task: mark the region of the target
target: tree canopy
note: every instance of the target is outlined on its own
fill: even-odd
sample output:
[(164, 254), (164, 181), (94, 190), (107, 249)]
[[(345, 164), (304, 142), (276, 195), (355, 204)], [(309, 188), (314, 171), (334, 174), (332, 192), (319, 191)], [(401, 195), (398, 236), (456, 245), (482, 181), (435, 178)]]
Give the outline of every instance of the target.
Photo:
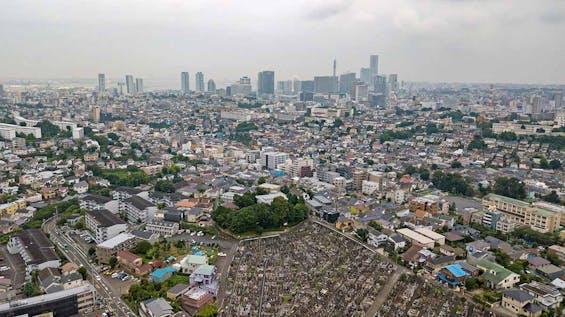
[(513, 177), (509, 178), (505, 177), (499, 177), (495, 179), (495, 183), (493, 187), (493, 192), (496, 194), (505, 196), (517, 199), (522, 199), (526, 198), (525, 185), (518, 179)]

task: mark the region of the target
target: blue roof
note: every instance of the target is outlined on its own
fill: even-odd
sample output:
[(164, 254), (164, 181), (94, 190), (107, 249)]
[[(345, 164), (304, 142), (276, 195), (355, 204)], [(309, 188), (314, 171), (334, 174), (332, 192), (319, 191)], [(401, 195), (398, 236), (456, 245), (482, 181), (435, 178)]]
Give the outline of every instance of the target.
[(177, 270), (171, 267), (167, 267), (163, 268), (160, 268), (151, 273), (151, 276), (158, 279), (162, 279), (166, 274), (170, 272), (173, 273), (177, 272)]
[(445, 267), (448, 270), (453, 274), (453, 276), (457, 278), (466, 276), (467, 274), (462, 268), (460, 264), (453, 264)]

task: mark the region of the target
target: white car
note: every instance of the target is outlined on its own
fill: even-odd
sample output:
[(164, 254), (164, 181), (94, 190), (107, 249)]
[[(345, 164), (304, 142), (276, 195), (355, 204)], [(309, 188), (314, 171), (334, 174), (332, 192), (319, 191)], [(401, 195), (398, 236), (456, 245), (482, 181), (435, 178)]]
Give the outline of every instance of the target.
[(227, 256), (227, 254), (222, 252), (221, 252), (217, 254), (219, 255), (217, 256), (223, 257)]
[(6, 266), (2, 266), (1, 268), (0, 266), (0, 271), (5, 271), (10, 270), (10, 268)]

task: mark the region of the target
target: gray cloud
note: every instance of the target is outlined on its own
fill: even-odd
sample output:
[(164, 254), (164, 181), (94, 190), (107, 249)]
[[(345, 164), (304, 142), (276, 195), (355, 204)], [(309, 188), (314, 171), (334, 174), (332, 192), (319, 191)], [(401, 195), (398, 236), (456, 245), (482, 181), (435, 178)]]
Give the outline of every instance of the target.
[(17, 0), (4, 3), (0, 12), (0, 81), (12, 78), (62, 78), (67, 77), (94, 78), (98, 72), (105, 72), (109, 78), (121, 78), (127, 73), (146, 78), (146, 86), (151, 87), (152, 79), (169, 79), (175, 84), (181, 71), (204, 72), (207, 79), (214, 78), (220, 84), (236, 80), (243, 75), (254, 77), (260, 69), (275, 69), (277, 80), (289, 79), (295, 76), (306, 79), (318, 74), (331, 74), (331, 59), (337, 58), (339, 71), (356, 71), (367, 65), (369, 54), (379, 54), (383, 73), (398, 73), (401, 80), (565, 83), (565, 73), (557, 70), (565, 69), (565, 43), (561, 40), (565, 1), (539, 0), (284, 0), (276, 1), (254, 0), (153, 0), (100, 0), (93, 2), (70, 0)]

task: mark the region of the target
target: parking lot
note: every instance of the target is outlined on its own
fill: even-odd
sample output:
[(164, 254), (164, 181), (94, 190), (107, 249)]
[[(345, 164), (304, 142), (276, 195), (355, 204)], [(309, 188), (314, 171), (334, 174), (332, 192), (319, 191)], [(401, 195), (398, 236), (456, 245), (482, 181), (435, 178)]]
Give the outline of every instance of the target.
[[(8, 278), (12, 281), (12, 288), (15, 292), (10, 292), (10, 296), (14, 296), (16, 293), (20, 293), (21, 289), (23, 289), (23, 285), (25, 282), (25, 264), (21, 258), (18, 254), (14, 255), (9, 253), (5, 245), (0, 247), (0, 267), (5, 267), (8, 269), (0, 270), (0, 276)], [(8, 293), (4, 294), (0, 294), (0, 299), (3, 295), (7, 296)]]

